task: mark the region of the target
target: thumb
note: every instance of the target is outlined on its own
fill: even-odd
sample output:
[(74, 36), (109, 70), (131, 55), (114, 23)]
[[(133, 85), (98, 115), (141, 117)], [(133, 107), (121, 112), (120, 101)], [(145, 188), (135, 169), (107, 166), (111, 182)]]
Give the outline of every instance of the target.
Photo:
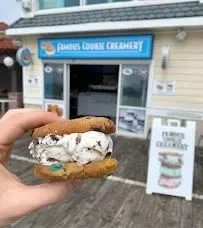
[(80, 180), (75, 180), (73, 181), (56, 181), (43, 184), (35, 186), (28, 186), (26, 192), (27, 198), (26, 196), (26, 201), (24, 207), (26, 211), (25, 212), (25, 213), (29, 213), (48, 205), (53, 204), (61, 200), (66, 197), (66, 196), (72, 192), (72, 190), (80, 184)]

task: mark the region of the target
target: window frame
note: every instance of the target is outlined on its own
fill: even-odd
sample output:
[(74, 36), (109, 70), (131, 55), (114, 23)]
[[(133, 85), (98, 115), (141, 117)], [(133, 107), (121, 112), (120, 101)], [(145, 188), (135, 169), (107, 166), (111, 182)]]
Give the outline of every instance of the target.
[(148, 5), (153, 5), (168, 4), (186, 2), (194, 2), (198, 0), (165, 0), (163, 3), (159, 0), (150, 0), (145, 2), (145, 1), (132, 0), (130, 1), (119, 2), (99, 4), (92, 4), (88, 5), (86, 4), (86, 0), (80, 0), (80, 5), (78, 6), (67, 7), (61, 8), (47, 9), (43, 10), (39, 9), (39, 0), (36, 0), (35, 3), (35, 10), (34, 14), (37, 15), (44, 15), (60, 13), (76, 12), (85, 11), (102, 10), (106, 9), (119, 8), (132, 7)]
[(136, 0), (130, 0), (126, 1), (124, 0), (120, 0), (120, 2), (113, 2), (113, 0), (105, 0), (110, 2), (103, 3), (89, 4), (87, 4), (87, 1), (89, 0), (82, 0), (83, 2), (83, 6), (90, 6), (95, 5), (93, 6), (98, 5), (104, 5), (108, 4), (106, 5), (111, 4), (126, 3), (126, 2), (130, 3), (128, 2), (138, 1)]
[(38, 15), (54, 14), (58, 13), (73, 12), (85, 11), (103, 9), (115, 8), (126, 7), (134, 6), (137, 4), (137, 0), (133, 0), (117, 2), (102, 3), (94, 4), (86, 4), (86, 0), (80, 0), (80, 4), (77, 6), (56, 8), (44, 9), (40, 9), (39, 5), (39, 1), (41, 0), (36, 0), (35, 10), (35, 14)]
[(54, 10), (58, 11), (62, 9), (67, 9), (78, 8), (85, 5), (84, 4), (83, 2), (86, 0), (79, 0), (79, 5), (78, 6), (74, 6), (62, 7), (56, 8), (44, 9), (40, 9), (39, 5), (40, 7), (39, 1), (41, 0), (36, 0), (35, 11), (36, 9), (36, 14), (38, 14), (40, 12), (49, 11), (53, 11)]

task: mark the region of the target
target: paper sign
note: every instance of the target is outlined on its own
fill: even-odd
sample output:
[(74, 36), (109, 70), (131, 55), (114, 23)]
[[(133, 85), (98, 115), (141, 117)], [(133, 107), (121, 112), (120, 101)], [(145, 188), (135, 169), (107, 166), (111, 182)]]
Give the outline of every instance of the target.
[(153, 84), (153, 94), (158, 95), (175, 95), (176, 93), (176, 82), (174, 81), (159, 81), (155, 80)]
[(161, 125), (161, 119), (154, 119), (153, 124), (150, 148), (148, 170), (147, 188), (146, 192), (149, 194), (156, 193), (174, 196), (184, 197), (188, 200), (192, 199), (193, 176), (194, 164), (195, 138), (195, 134), (196, 124), (192, 121), (188, 121), (185, 126), (179, 126), (177, 123), (173, 125), (171, 121), (168, 125)]
[(28, 76), (27, 79), (27, 84), (26, 82), (27, 87), (32, 88), (38, 88), (39, 86), (39, 78), (36, 76)]

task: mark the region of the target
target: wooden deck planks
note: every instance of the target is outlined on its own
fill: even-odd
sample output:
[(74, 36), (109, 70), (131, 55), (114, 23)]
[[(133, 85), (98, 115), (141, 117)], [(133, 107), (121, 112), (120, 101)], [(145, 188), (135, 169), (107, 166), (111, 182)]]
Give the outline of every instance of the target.
[[(65, 228), (153, 228), (203, 228), (203, 201), (193, 199), (193, 201), (189, 202), (179, 198), (160, 195), (155, 194), (151, 195), (146, 195), (144, 188), (107, 180), (87, 180), (64, 201), (57, 204), (40, 210), (15, 222), (9, 227), (22, 228), (50, 228), (54, 227)], [(148, 142), (136, 139), (129, 139), (121, 137), (115, 137), (114, 155), (119, 161), (119, 167), (115, 174), (116, 176), (146, 182), (148, 157)], [(16, 174), (22, 178), (25, 183), (30, 184), (38, 184), (42, 182), (33, 178), (32, 170), (33, 164), (26, 162), (18, 161), (11, 159), (11, 170)], [(22, 156), (31, 158), (28, 149), (29, 139), (27, 136), (22, 138), (15, 144), (13, 153)], [(196, 163), (194, 177), (194, 190), (196, 193), (203, 194), (203, 174), (202, 166)]]

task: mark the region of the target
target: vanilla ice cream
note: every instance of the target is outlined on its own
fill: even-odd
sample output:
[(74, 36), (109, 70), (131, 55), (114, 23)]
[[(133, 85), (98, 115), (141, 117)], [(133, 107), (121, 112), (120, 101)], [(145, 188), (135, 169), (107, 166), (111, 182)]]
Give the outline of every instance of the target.
[(103, 160), (107, 154), (112, 154), (113, 146), (113, 142), (110, 135), (95, 131), (90, 131), (83, 133), (73, 133), (69, 135), (64, 135), (62, 136), (50, 134), (45, 137), (41, 137), (34, 139), (31, 143), (29, 147), (31, 155), (38, 160), (41, 164), (45, 165), (49, 165), (54, 164), (61, 162), (75, 162), (82, 165), (90, 162), (99, 160)]

